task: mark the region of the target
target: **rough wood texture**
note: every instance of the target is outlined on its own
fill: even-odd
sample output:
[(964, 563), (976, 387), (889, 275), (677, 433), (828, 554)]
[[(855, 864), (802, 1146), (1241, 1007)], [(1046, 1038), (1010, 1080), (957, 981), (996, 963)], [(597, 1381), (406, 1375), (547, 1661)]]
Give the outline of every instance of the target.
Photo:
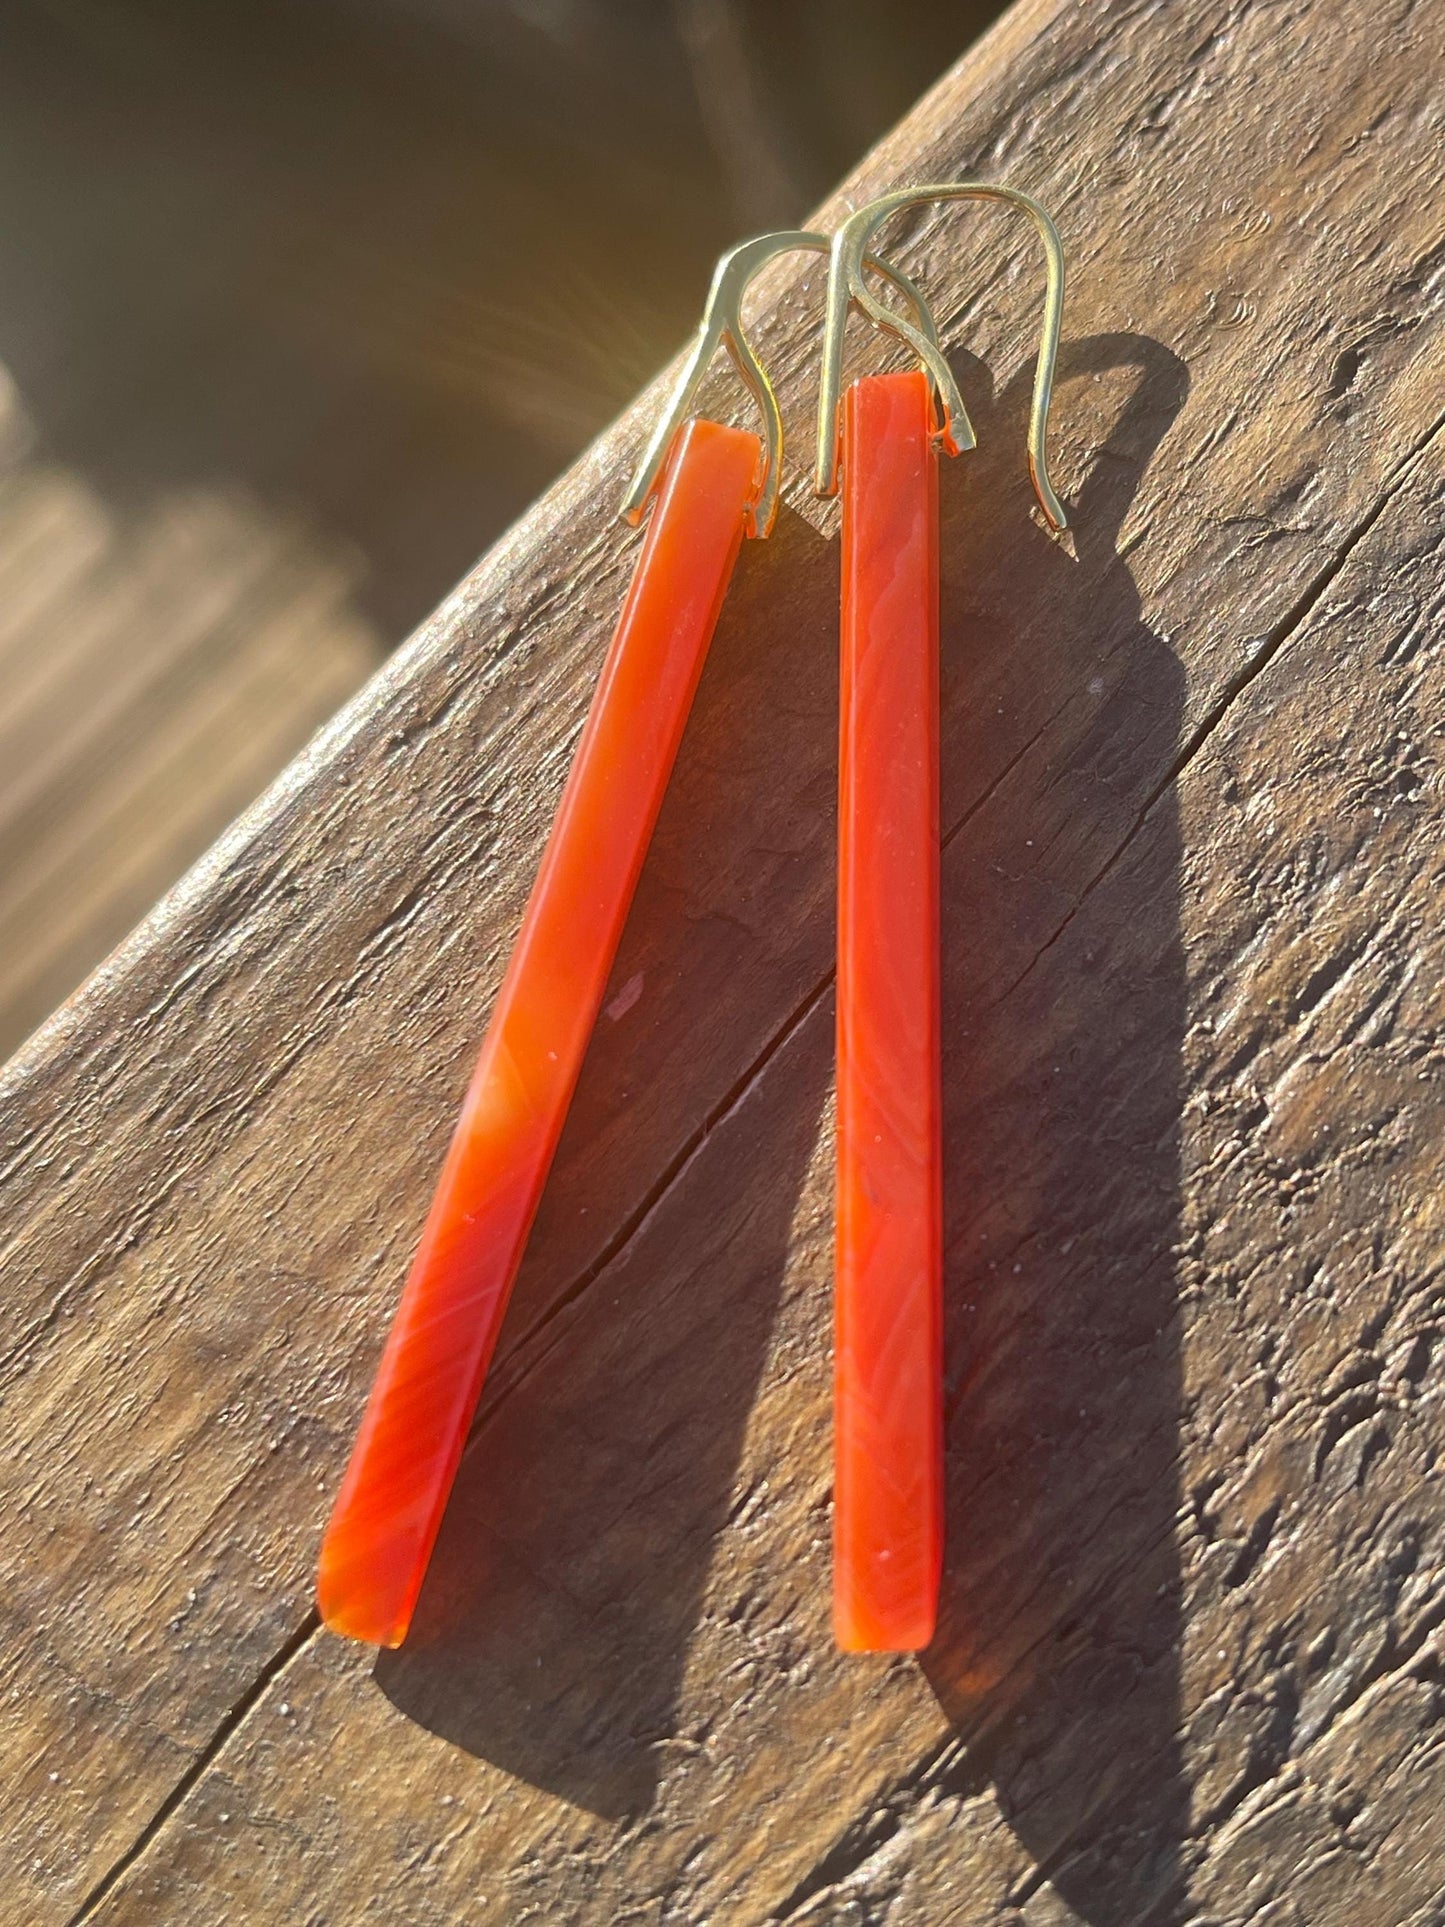
[[(740, 566), (411, 1643), (382, 1660), (317, 1634), (308, 1599), (315, 1544), (634, 549), (612, 506), (643, 421), (624, 418), (7, 1074), (3, 1501), (4, 1915), (18, 1921), (734, 1921), (1438, 1927), (1442, 1914), (1442, 1110), (1442, 386), (1439, 12), (1406, 4), (1034, 4), (1011, 14), (848, 183), (853, 199), (911, 177), (1006, 176), (1055, 207), (1073, 256), (1057, 433), (1077, 557), (1032, 522), (1021, 450), (1036, 264), (1005, 223), (948, 211), (915, 223), (902, 258), (943, 301), (982, 447), (942, 477), (950, 1542), (942, 1633), (921, 1663), (844, 1660), (829, 1649), (827, 1583), (830, 987), (837, 545), (805, 496)], [(817, 267), (776, 280), (764, 333), (804, 448)]]

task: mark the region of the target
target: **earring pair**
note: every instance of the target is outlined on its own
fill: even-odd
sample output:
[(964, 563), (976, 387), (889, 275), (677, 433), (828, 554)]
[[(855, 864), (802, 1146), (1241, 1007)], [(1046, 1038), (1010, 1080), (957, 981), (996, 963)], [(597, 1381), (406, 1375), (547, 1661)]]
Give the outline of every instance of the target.
[[(783, 437), (777, 397), (742, 324), (743, 297), (760, 270), (783, 251), (829, 253), (815, 488), (843, 496), (837, 1028), (838, 1079), (834, 1622), (844, 1650), (917, 1650), (932, 1637), (942, 1558), (942, 1211), (938, 871), (938, 453), (972, 448), (974, 435), (927, 303), (909, 278), (871, 250), (874, 233), (898, 209), (939, 199), (990, 198), (1028, 212), (1044, 240), (1048, 286), (1028, 442), (1033, 484), (1052, 527), (1066, 525), (1047, 473), (1045, 434), (1063, 294), (1063, 253), (1051, 218), (1031, 197), (1003, 186), (962, 183), (898, 190), (857, 211), (832, 238), (796, 229), (745, 241), (719, 260), (697, 337), (621, 506), (625, 520), (648, 528), (321, 1548), (317, 1592), (323, 1620), (340, 1634), (391, 1647), (405, 1637), (603, 994), (741, 541), (769, 535), (779, 502)], [(689, 412), (717, 348), (725, 348), (762, 413), (762, 436)], [(920, 366), (841, 384), (845, 323), (853, 308), (903, 342)], [(902, 310), (878, 299), (869, 275), (902, 296)]]

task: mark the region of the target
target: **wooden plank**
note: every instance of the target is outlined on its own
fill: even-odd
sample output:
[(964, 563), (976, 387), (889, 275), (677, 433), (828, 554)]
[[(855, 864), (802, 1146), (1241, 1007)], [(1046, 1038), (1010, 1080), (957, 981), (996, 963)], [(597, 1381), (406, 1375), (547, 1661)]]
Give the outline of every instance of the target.
[(375, 667), (383, 652), (375, 632), (353, 605), (356, 564), (241, 488), (179, 487), (165, 499), (119, 511), (82, 474), (29, 445), (30, 425), (21, 423), (8, 461), (0, 452), (0, 1045), (7, 1056), (133, 925)]
[[(1007, 176), (1056, 207), (1074, 258), (1057, 441), (1078, 535), (1072, 558), (1030, 521), (1021, 449), (1034, 266), (997, 224), (920, 220), (902, 256), (944, 303), (982, 446), (943, 482), (951, 1547), (944, 1634), (922, 1664), (844, 1662), (827, 1643), (828, 1048), (836, 549), (806, 496), (740, 567), (412, 1644), (381, 1662), (315, 1633), (308, 1593), (314, 1543), (633, 552), (610, 514), (643, 414), (605, 437), (7, 1075), (3, 1763), (13, 1918), (534, 1920), (1431, 1921), (1445, 1874), (1438, 1841), (1440, 1192), (1438, 650), (1441, 333), (1435, 24), (1406, 6), (1032, 4), (1009, 16), (846, 184), (846, 199), (919, 177)], [(775, 280), (763, 332), (803, 448), (816, 268)]]

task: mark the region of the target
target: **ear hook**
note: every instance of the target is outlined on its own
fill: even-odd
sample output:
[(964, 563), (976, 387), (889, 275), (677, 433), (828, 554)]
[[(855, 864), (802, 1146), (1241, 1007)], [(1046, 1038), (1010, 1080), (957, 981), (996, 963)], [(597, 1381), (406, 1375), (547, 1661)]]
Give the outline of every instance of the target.
[(877, 199), (850, 217), (834, 238), (830, 267), (828, 301), (821, 373), (815, 489), (820, 496), (835, 495), (838, 487), (838, 418), (846, 321), (850, 306), (855, 305), (876, 325), (905, 341), (923, 364), (934, 384), (942, 421), (940, 440), (950, 454), (974, 447), (976, 439), (953, 374), (934, 337), (928, 339), (900, 315), (883, 306), (869, 292), (862, 273), (863, 255), (874, 232), (891, 214), (904, 207), (935, 201), (971, 198), (1000, 201), (1028, 213), (1034, 221), (1044, 244), (1047, 273), (1045, 306), (1028, 432), (1029, 469), (1036, 495), (1050, 525), (1057, 531), (1067, 528), (1067, 517), (1049, 479), (1046, 454), (1047, 422), (1060, 329), (1064, 289), (1064, 257), (1059, 233), (1047, 211), (1028, 194), (1005, 186), (973, 182), (902, 188)]
[[(742, 242), (723, 255), (718, 262), (694, 346), (630, 484), (620, 511), (623, 519), (637, 526), (655, 488), (675, 432), (686, 414), (719, 345), (726, 347), (742, 380), (756, 399), (764, 418), (764, 456), (757, 494), (748, 516), (747, 534), (766, 537), (775, 522), (779, 494), (783, 421), (774, 391), (744, 332), (740, 308), (747, 289), (766, 263), (779, 253), (794, 250), (828, 253), (829, 237), (807, 230), (776, 231)], [(939, 355), (936, 329), (929, 307), (908, 277), (866, 251), (866, 242), (859, 245), (857, 271), (861, 284), (865, 267), (889, 281), (908, 299), (917, 323), (904, 322), (910, 342), (921, 342), (929, 353)], [(881, 304), (874, 304), (883, 318), (892, 312)]]

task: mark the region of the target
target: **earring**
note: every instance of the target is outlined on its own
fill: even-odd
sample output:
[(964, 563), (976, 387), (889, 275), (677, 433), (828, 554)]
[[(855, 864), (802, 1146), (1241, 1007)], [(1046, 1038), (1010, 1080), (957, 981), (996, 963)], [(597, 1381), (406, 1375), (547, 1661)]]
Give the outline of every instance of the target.
[[(399, 1645), (407, 1630), (609, 974), (713, 631), (744, 534), (766, 536), (777, 512), (782, 442), (779, 404), (741, 326), (741, 303), (749, 282), (775, 254), (795, 248), (828, 251), (822, 235), (787, 231), (742, 243), (718, 264), (698, 337), (622, 507), (635, 525), (653, 503), (644, 542), (565, 788), (321, 1549), (317, 1587), (321, 1616), (336, 1632), (381, 1645)], [(764, 437), (687, 413), (717, 346), (725, 346), (763, 413)], [(892, 280), (914, 307), (923, 338), (932, 339), (932, 320), (907, 281), (866, 257), (866, 264)]]
[[(900, 208), (940, 199), (991, 198), (1028, 212), (1042, 235), (1047, 259), (1047, 294), (1029, 434), (1030, 470), (1043, 511), (1055, 531), (1067, 522), (1047, 475), (1045, 435), (1063, 296), (1063, 255), (1055, 225), (1037, 201), (1009, 188), (963, 183), (899, 190), (852, 216), (833, 240), (820, 398), (817, 493), (833, 495), (842, 469), (842, 572), (837, 981), (837, 1154), (835, 1357), (834, 1616), (837, 1643), (849, 1651), (911, 1651), (927, 1646), (934, 1633), (943, 1548), (942, 1171), (939, 924), (938, 448), (953, 455), (975, 444), (954, 376), (937, 343), (871, 295), (861, 274), (864, 249), (882, 222)], [(856, 380), (840, 400), (844, 329), (851, 305), (910, 346), (922, 368)]]

